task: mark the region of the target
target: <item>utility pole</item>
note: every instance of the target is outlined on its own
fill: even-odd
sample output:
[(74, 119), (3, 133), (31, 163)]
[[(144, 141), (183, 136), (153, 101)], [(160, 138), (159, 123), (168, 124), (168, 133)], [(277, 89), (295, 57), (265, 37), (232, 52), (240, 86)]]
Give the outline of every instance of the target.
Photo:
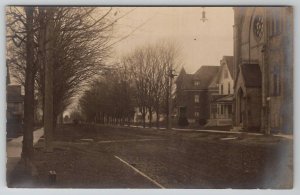
[(169, 76), (168, 97), (168, 120), (167, 129), (170, 130), (172, 129), (172, 90), (173, 78), (178, 75), (173, 74), (173, 71), (176, 71), (172, 69), (172, 65), (169, 70), (168, 76)]
[(53, 14), (53, 8), (50, 8), (46, 10), (46, 16), (48, 24), (47, 26), (46, 24), (46, 52), (45, 59), (46, 57), (45, 64), (45, 92), (44, 103), (45, 101), (44, 110), (44, 121), (45, 141), (45, 148), (47, 152), (52, 152), (53, 150), (53, 144), (52, 146), (53, 138), (53, 64), (54, 66), (53, 59), (53, 51), (54, 47), (53, 42), (54, 27)]

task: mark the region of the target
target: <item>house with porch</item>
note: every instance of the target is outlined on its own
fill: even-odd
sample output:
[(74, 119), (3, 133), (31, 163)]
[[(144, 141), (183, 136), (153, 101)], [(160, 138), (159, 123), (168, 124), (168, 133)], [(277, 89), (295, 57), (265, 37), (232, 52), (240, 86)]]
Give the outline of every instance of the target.
[[(234, 89), (233, 84), (234, 86), (233, 75), (233, 56), (225, 56), (221, 59), (220, 64), (220, 69), (216, 76), (216, 83), (218, 87), (218, 93), (212, 95), (210, 103), (210, 117), (209, 121), (206, 126), (223, 126), (232, 125), (232, 113), (233, 109), (232, 108)], [(215, 86), (211, 86), (209, 87), (213, 87)]]

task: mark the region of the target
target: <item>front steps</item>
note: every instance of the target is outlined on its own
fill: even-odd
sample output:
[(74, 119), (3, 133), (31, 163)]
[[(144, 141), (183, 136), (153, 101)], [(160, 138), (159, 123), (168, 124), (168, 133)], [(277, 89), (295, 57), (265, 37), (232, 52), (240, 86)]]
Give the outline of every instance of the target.
[(243, 131), (243, 127), (241, 126), (233, 126), (233, 127), (230, 131), (234, 132), (238, 132)]

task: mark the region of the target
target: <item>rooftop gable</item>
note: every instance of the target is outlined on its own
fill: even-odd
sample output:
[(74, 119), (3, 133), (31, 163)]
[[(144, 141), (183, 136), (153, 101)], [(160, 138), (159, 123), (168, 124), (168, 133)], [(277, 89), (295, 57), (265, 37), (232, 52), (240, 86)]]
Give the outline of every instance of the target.
[(226, 63), (230, 73), (230, 74), (233, 79), (234, 73), (233, 74), (234, 65), (234, 60), (233, 56), (224, 56), (223, 59)]
[[(217, 73), (218, 73), (220, 66), (215, 66), (203, 65), (205, 66), (201, 66), (194, 74), (186, 74), (179, 79), (182, 79), (182, 89), (196, 89), (194, 90), (201, 89), (208, 89), (208, 88), (210, 84), (213, 80)], [(193, 84), (197, 81), (198, 83), (198, 85)]]

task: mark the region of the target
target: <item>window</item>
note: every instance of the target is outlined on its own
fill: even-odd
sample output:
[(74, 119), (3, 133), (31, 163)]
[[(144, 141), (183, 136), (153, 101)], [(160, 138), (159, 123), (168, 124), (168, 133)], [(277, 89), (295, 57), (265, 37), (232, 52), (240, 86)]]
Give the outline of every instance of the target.
[(196, 112), (194, 113), (195, 117), (199, 117), (199, 112)]
[(260, 40), (262, 38), (264, 31), (264, 24), (263, 17), (261, 15), (257, 15), (254, 19), (253, 27), (254, 33), (255, 37), (256, 35), (257, 40)]
[(194, 98), (195, 103), (199, 103), (199, 95), (195, 95)]
[(230, 94), (230, 89), (231, 91), (230, 87), (231, 87), (229, 82), (228, 85), (228, 94)]
[(223, 94), (223, 84), (221, 84), (220, 89), (220, 93)]
[(199, 81), (195, 81), (194, 84), (195, 86), (199, 86), (200, 82)]
[(228, 70), (225, 70), (224, 73), (224, 77), (225, 79), (228, 78)]
[(280, 94), (280, 72), (278, 64), (277, 67), (276, 65), (273, 69), (272, 76), (272, 88), (273, 96), (279, 96)]
[(224, 109), (222, 104), (221, 107), (221, 112), (219, 113), (223, 114), (224, 113)]

